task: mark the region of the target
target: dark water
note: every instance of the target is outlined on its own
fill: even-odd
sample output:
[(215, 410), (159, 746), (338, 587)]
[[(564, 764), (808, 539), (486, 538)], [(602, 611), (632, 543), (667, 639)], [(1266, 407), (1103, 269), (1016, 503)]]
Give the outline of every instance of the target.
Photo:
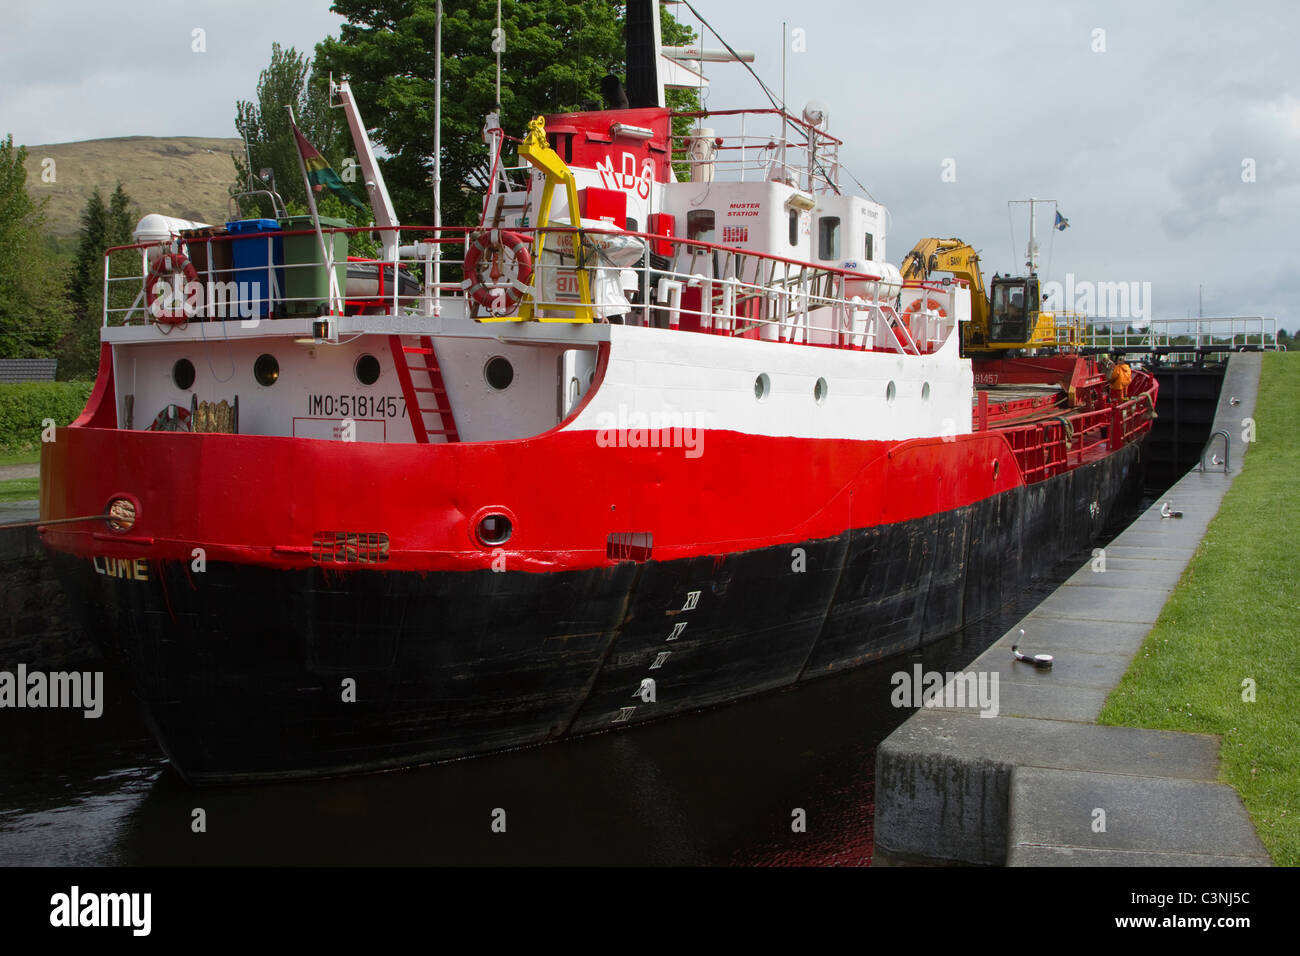
[[(195, 790), (173, 775), (137, 717), (131, 696), (112, 672), (105, 674), (105, 715), (90, 721), (75, 710), (6, 710), (0, 751), (0, 865), (647, 865), (869, 865), (872, 854), (873, 781), (876, 746), (911, 713), (890, 706), (890, 675), (919, 661), (928, 671), (962, 669), (1089, 557), (1082, 551), (997, 615), (917, 654), (729, 706), (619, 731), (434, 767), (321, 782)], [(196, 808), (206, 815), (206, 833), (191, 831)], [(504, 810), (505, 832), (493, 832), (494, 810)], [(796, 809), (804, 812), (806, 832), (793, 832)], [(1116, 531), (1137, 515), (1135, 510), (1116, 524)]]

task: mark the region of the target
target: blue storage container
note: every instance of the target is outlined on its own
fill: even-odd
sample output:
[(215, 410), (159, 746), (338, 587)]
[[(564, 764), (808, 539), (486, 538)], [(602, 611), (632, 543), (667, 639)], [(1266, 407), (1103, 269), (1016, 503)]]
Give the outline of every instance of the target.
[(247, 311), (258, 317), (265, 317), (275, 312), (278, 299), (283, 296), (284, 283), (283, 264), (283, 239), (278, 235), (265, 235), (280, 232), (278, 221), (270, 219), (250, 219), (226, 222), (226, 227), (229, 233), (237, 237), (232, 240), (233, 277), (238, 284), (241, 302), (252, 302)]

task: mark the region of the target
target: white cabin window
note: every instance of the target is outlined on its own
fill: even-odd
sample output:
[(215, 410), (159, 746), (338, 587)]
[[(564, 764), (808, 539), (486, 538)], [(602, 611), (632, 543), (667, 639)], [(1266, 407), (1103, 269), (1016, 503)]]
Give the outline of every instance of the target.
[(820, 217), (819, 222), (819, 232), (818, 255), (821, 260), (836, 259), (840, 257), (840, 217)]
[(864, 258), (868, 261), (873, 261), (873, 235), (869, 233), (865, 237)]
[(789, 222), (788, 231), (789, 244), (792, 248), (798, 245), (799, 227), (799, 212), (795, 209), (789, 209)]

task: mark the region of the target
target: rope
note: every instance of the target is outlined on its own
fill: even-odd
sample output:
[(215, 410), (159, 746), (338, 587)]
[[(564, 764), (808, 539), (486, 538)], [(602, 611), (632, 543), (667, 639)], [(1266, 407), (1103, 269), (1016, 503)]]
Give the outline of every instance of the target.
[(96, 520), (109, 520), (110, 514), (100, 514), (61, 519), (44, 520), (38, 519), (34, 521), (7, 523), (1, 527), (7, 528), (36, 527), (68, 524)]

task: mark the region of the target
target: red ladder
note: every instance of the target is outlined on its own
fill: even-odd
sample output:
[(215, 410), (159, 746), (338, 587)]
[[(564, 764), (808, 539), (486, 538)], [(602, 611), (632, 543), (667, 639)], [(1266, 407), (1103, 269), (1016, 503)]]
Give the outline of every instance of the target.
[[(432, 341), (431, 336), (419, 336), (419, 346), (405, 346), (399, 335), (391, 335), (388, 340), (417, 443), (429, 443), (431, 435), (444, 435), (447, 442), (459, 442), (459, 437)], [(427, 387), (415, 385), (414, 374), (425, 373), (429, 383)], [(410, 364), (407, 355), (424, 356), (423, 364)], [(431, 428), (429, 414), (438, 416), (437, 422), (441, 427)], [(431, 395), (434, 408), (427, 407), (421, 396)]]

